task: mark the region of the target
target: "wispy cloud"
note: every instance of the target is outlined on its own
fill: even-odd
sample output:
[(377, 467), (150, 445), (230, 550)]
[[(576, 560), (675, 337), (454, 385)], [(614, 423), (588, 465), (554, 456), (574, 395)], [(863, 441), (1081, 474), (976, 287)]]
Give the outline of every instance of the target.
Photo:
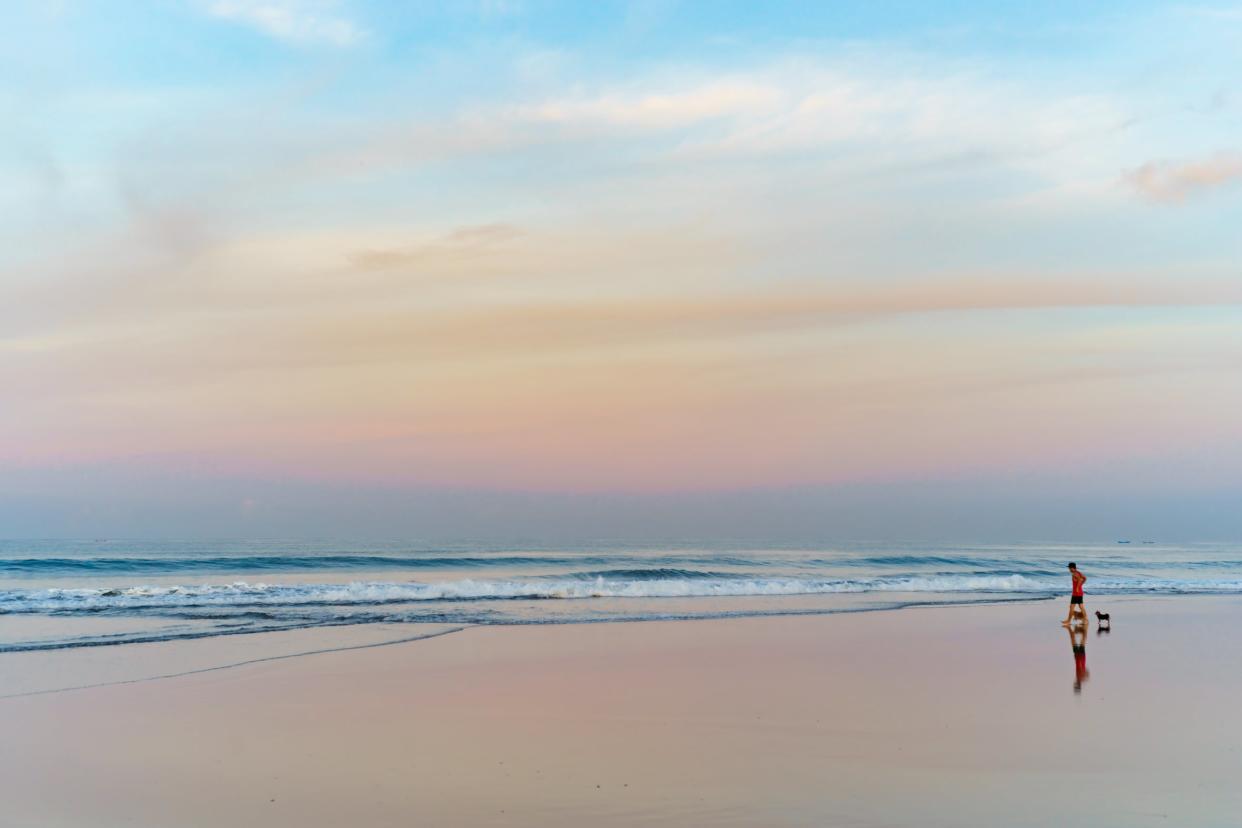
[(612, 91), (593, 96), (549, 101), (520, 110), (519, 114), (534, 121), (570, 124), (606, 124), (611, 126), (668, 127), (687, 126), (704, 120), (753, 114), (774, 108), (784, 98), (784, 91), (778, 87), (746, 78), (709, 82), (692, 88), (627, 93)]
[(206, 4), (206, 11), (212, 16), (246, 25), (281, 41), (303, 44), (326, 44), (341, 47), (350, 46), (365, 37), (365, 32), (357, 23), (337, 12), (335, 3), (310, 0), (212, 0)]
[(549, 125), (594, 135), (591, 130), (602, 127), (671, 132), (677, 141), (682, 130), (696, 129), (693, 140), (679, 146), (718, 154), (825, 153), (845, 145), (861, 145), (874, 151), (897, 147), (904, 149), (982, 147), (1027, 156), (1061, 149), (1111, 134), (1129, 122), (1124, 102), (1109, 96), (991, 77), (984, 66), (927, 56), (909, 56), (895, 69), (872, 54), (859, 53), (853, 61), (814, 56), (788, 57), (709, 78), (670, 70), (589, 90), (579, 90), (491, 114), (491, 121), (508, 125)]
[(1199, 192), (1242, 180), (1242, 152), (1221, 152), (1205, 158), (1186, 161), (1165, 161), (1148, 163), (1128, 172), (1125, 177), (1128, 183), (1148, 198), (1162, 202), (1180, 202)]
[(367, 270), (385, 269), (430, 263), (438, 263), (449, 257), (470, 257), (486, 253), (496, 246), (521, 235), (522, 231), (518, 228), (507, 224), (493, 223), (459, 228), (429, 243), (401, 248), (366, 249), (348, 256), (349, 260), (360, 269)]

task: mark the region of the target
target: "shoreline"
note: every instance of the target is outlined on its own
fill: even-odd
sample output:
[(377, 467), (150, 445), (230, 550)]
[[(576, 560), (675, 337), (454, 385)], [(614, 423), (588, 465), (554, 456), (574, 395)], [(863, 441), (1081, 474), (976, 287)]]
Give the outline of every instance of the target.
[[(846, 608), (710, 614), (705, 615), (541, 622), (449, 625), (424, 622), (398, 623), (343, 623), (336, 625), (298, 627), (282, 630), (254, 630), (164, 638), (133, 642), (81, 644), (17, 650), (0, 650), (0, 666), (7, 658), (28, 656), (73, 659), (79, 651), (97, 650), (117, 655), (120, 661), (132, 655), (139, 664), (159, 660), (162, 654), (150, 659), (141, 656), (148, 648), (163, 649), (165, 654), (176, 651), (195, 656), (193, 651), (206, 644), (216, 652), (228, 652), (230, 639), (253, 639), (258, 655), (238, 660), (214, 662), (166, 673), (93, 681), (73, 685), (9, 691), (0, 679), (0, 700), (73, 692), (120, 685), (169, 680), (202, 673), (234, 669), (254, 664), (405, 644), (476, 629), (577, 626), (665, 624), (793, 618), (816, 618), (855, 614), (892, 613), (932, 609), (960, 609), (1056, 603), (1064, 596), (985, 597), (975, 600), (915, 601), (893, 605), (850, 607)], [(1137, 595), (1105, 596), (1110, 605), (1133, 601), (1148, 602), (1219, 599), (1232, 601), (1233, 595), (1187, 594), (1147, 596)], [(334, 644), (289, 651), (280, 645), (291, 639), (312, 642), (325, 637), (337, 640)], [(368, 633), (385, 631), (384, 640), (372, 640)], [(210, 662), (214, 655), (206, 653), (205, 659)]]
[[(172, 679), (204, 672), (230, 669), (258, 663), (403, 644), (453, 633), (482, 628), (705, 622), (771, 618), (810, 618), (863, 613), (886, 613), (935, 608), (946, 609), (1041, 603), (1055, 600), (1057, 596), (1020, 596), (938, 601), (915, 600), (889, 605), (869, 605), (824, 609), (781, 610), (655, 617), (613, 618), (594, 620), (515, 622), (453, 625), (416, 622), (406, 624), (386, 623), (351, 623), (298, 627), (280, 630), (241, 630), (230, 632), (154, 637), (149, 640), (66, 644), (22, 649), (0, 649), (0, 658), (45, 655), (51, 658), (73, 659), (76, 651), (99, 650), (115, 653), (121, 658), (151, 646), (193, 651), (197, 645), (217, 644), (217, 649), (227, 648), (229, 639), (251, 638), (260, 643), (260, 652), (268, 653), (267, 641), (272, 643), (270, 654), (162, 674), (82, 683), (75, 685), (6, 693), (4, 683), (0, 680), (0, 699), (71, 692), (109, 686)], [(279, 645), (294, 636), (331, 637), (344, 640), (332, 646), (283, 653)], [(378, 629), (406, 631), (388, 640), (370, 641), (365, 634)], [(430, 629), (434, 632), (411, 632)], [(356, 636), (363, 643), (354, 643)]]

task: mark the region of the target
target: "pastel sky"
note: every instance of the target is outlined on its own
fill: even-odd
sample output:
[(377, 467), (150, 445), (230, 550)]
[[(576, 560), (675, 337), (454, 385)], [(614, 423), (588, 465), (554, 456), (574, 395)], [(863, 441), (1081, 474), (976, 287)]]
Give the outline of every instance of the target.
[(3, 3), (0, 36), (0, 535), (629, 535), (819, 537), (1113, 537), (1144, 531), (1184, 539), (1242, 537), (1242, 28), (1242, 6), (1229, 4), (945, 2), (806, 3), (271, 0)]

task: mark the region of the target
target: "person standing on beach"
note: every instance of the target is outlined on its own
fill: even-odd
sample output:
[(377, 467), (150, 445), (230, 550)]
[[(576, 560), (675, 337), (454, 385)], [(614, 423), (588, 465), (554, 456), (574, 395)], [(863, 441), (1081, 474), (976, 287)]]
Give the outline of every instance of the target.
[(1069, 609), (1066, 619), (1062, 622), (1064, 626), (1070, 626), (1076, 616), (1084, 626), (1088, 623), (1084, 605), (1084, 598), (1083, 585), (1087, 579), (1077, 568), (1075, 562), (1069, 562), (1068, 567), (1072, 580), (1072, 588)]

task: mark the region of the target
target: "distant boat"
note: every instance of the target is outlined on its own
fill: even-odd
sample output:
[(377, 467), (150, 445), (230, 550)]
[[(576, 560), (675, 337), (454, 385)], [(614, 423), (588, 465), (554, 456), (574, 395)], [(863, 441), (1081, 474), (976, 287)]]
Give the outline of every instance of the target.
[(1155, 544), (1155, 541), (1151, 540), (1145, 540), (1140, 542), (1143, 544)]
[(1117, 540), (1116, 543), (1121, 544), (1129, 544), (1132, 542), (1129, 540)]

